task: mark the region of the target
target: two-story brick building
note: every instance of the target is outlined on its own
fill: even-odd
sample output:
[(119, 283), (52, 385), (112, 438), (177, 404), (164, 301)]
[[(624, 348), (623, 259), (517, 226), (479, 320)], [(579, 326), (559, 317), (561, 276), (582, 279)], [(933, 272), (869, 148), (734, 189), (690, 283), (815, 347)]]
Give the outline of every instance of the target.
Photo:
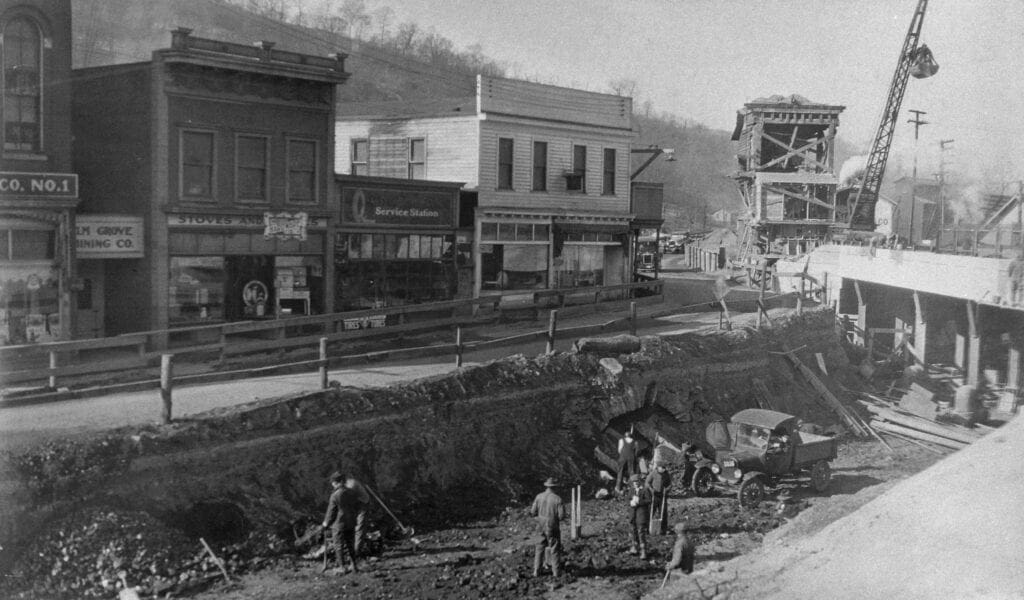
[(513, 294), (548, 288), (620, 284), (629, 278), (630, 191), (631, 98), (478, 75), (476, 96), (415, 103), (353, 104), (341, 107), (336, 128), (336, 171), (341, 174), (465, 182), (462, 206), (475, 206), (472, 231), (461, 236), (462, 243), (472, 242), (473, 295), (486, 291)]
[(0, 163), (0, 345), (61, 340), (69, 337), (76, 285), (73, 269), (75, 212), (78, 201), (78, 179), (72, 171), (71, 89), (70, 80), (72, 57), (70, 0), (13, 0), (0, 6), (0, 91), (4, 97), (0, 105), (2, 156)]
[(322, 57), (277, 50), (271, 42), (244, 45), (199, 38), (186, 28), (173, 31), (171, 47), (155, 51), (150, 61), (77, 70), (74, 74), (75, 163), (83, 179), (81, 212), (98, 216), (95, 225), (110, 234), (125, 234), (135, 218), (144, 230), (143, 252), (119, 256), (102, 254), (80, 267), (94, 276), (103, 304), (103, 333), (109, 333), (333, 311), (334, 284), (332, 218), (337, 209), (328, 202), (333, 192), (332, 160), (335, 86), (345, 81), (344, 56)]

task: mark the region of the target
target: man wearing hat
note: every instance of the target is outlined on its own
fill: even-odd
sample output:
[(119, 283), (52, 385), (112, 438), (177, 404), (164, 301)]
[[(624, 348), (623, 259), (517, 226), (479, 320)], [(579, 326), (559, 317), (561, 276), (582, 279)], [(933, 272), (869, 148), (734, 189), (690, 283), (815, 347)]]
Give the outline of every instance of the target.
[(640, 475), (634, 474), (629, 481), (632, 488), (632, 493), (629, 503), (629, 508), (632, 544), (629, 551), (630, 554), (636, 555), (639, 547), (639, 557), (645, 561), (647, 557), (647, 532), (649, 527), (650, 509), (652, 502), (651, 491), (643, 485)]
[[(334, 472), (330, 477), (332, 490), (323, 524), (325, 530), (330, 528), (333, 539), (333, 545), (339, 571), (343, 570), (346, 563), (345, 557), (347, 554), (351, 561), (351, 572), (359, 572), (356, 561), (355, 540), (356, 521), (360, 506), (358, 492), (344, 485), (348, 477), (339, 472)], [(325, 554), (327, 549), (325, 542)]]
[(686, 534), (685, 523), (677, 523), (674, 528), (677, 535), (673, 548), (671, 560), (666, 564), (666, 581), (673, 569), (678, 568), (687, 574), (692, 573), (695, 553), (695, 548)]
[(530, 510), (530, 514), (538, 519), (538, 530), (540, 537), (536, 544), (533, 571), (534, 578), (539, 576), (546, 549), (550, 549), (550, 557), (552, 572), (556, 577), (560, 574), (561, 558), (561, 544), (560, 521), (565, 516), (563, 501), (553, 490), (557, 483), (550, 477), (544, 482), (545, 490), (536, 496)]
[(652, 493), (654, 512), (659, 517), (658, 532), (663, 535), (667, 532), (667, 515), (663, 514), (667, 511), (667, 497), (668, 491), (671, 485), (671, 475), (667, 470), (663, 462), (659, 461), (653, 462), (654, 468), (649, 472), (645, 480), (645, 487), (649, 489)]

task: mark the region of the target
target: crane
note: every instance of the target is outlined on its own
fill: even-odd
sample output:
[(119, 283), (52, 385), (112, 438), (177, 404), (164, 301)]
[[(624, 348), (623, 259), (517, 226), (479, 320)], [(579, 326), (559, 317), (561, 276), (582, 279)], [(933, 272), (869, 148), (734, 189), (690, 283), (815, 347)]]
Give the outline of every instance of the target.
[(895, 128), (909, 76), (921, 79), (934, 75), (939, 68), (926, 44), (918, 44), (928, 0), (919, 0), (906, 36), (890, 86), (879, 124), (868, 157), (863, 177), (850, 206), (848, 228), (855, 230), (875, 230), (874, 208), (882, 181)]

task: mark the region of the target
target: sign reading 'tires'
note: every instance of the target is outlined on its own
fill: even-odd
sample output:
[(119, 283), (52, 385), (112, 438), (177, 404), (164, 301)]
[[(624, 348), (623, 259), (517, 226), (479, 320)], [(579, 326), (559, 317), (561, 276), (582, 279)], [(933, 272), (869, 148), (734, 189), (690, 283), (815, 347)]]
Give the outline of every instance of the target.
[(450, 228), (455, 226), (454, 195), (450, 192), (443, 192), (420, 190), (408, 190), (355, 187), (344, 187), (341, 193), (341, 221), (346, 225), (361, 226), (388, 225), (425, 226)]

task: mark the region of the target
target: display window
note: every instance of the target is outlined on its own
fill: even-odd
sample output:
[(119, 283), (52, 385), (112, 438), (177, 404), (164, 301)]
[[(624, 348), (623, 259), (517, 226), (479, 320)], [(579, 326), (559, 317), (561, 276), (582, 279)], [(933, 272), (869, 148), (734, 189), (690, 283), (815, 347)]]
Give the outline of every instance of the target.
[(47, 224), (24, 221), (0, 227), (0, 345), (13, 345), (56, 341), (62, 338), (59, 296), (60, 271), (53, 263), (56, 251), (56, 230)]
[(458, 282), (454, 261), (454, 236), (442, 234), (373, 233), (339, 233), (336, 242), (336, 273), (335, 308), (340, 311), (360, 310), (448, 300), (455, 298)]
[(547, 245), (503, 244), (480, 244), (481, 260), (482, 288), (486, 290), (529, 290), (544, 289), (548, 287), (548, 263), (549, 249)]
[(254, 320), (323, 313), (323, 262), (320, 257), (301, 256), (241, 255), (233, 256), (171, 257), (169, 291), (169, 321), (173, 326), (228, 321)]
[(604, 282), (605, 246), (592, 246), (567, 244), (563, 247), (560, 259), (555, 261), (555, 271), (557, 279), (557, 287), (574, 287), (601, 286)]

